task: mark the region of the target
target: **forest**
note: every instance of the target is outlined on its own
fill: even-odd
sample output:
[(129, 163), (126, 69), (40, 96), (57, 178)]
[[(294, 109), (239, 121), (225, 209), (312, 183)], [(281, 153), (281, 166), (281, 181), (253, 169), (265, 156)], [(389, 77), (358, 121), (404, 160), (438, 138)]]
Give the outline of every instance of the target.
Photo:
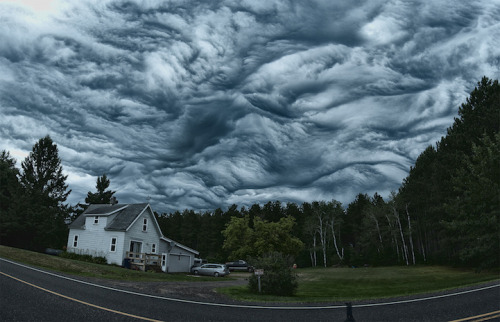
[(465, 102), (459, 108), (458, 115), (441, 140), (421, 153), (397, 192), (393, 192), (388, 201), (377, 195), (358, 194), (354, 201), (345, 206), (335, 200), (299, 204), (270, 201), (263, 205), (255, 204), (248, 208), (233, 205), (225, 211), (218, 209), (212, 212), (197, 212), (190, 210), (158, 215), (159, 224), (166, 235), (200, 251), (200, 255), (215, 261), (223, 261), (234, 256), (224, 243), (226, 237), (223, 233), (232, 217), (247, 218), (248, 227), (252, 229), (256, 218), (269, 222), (277, 222), (284, 218), (293, 218), (294, 223), (291, 234), (303, 242), (303, 247), (296, 255), (296, 263), (302, 266), (361, 265), (390, 265), (441, 264), (479, 267), (498, 267), (500, 252), (499, 246), (500, 180), (500, 87), (497, 80), (493, 81), (485, 77), (477, 85)]
[[(230, 259), (248, 259), (261, 255), (266, 249), (282, 251), (294, 257), (294, 262), (301, 267), (343, 265), (349, 266), (438, 264), (474, 267), (478, 269), (498, 267), (500, 250), (499, 229), (500, 197), (500, 86), (497, 81), (484, 77), (459, 108), (458, 115), (443, 137), (421, 153), (398, 189), (386, 200), (376, 193), (372, 196), (360, 193), (350, 204), (344, 205), (335, 200), (307, 202), (300, 204), (271, 201), (246, 207), (234, 205), (228, 208), (202, 212), (188, 210), (156, 214), (160, 226), (164, 235), (199, 251), (201, 257), (212, 261), (223, 262)], [(116, 191), (105, 190), (109, 187), (109, 179), (104, 175), (97, 180), (97, 193), (89, 192), (84, 203), (72, 206), (65, 203), (69, 193), (58, 154), (57, 146), (48, 135), (35, 144), (31, 153), (22, 163), (20, 170), (8, 151), (1, 151), (0, 159), (0, 244), (40, 251), (47, 247), (59, 248), (66, 243), (68, 221), (85, 209), (85, 204), (108, 201)]]

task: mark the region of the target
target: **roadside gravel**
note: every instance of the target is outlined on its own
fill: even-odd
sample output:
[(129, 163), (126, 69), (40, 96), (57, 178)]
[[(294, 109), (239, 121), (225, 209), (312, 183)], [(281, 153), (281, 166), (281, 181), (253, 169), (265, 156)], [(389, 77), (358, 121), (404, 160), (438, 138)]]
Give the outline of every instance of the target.
[(92, 278), (77, 278), (92, 283), (125, 290), (153, 295), (165, 296), (173, 298), (197, 301), (226, 303), (235, 301), (222, 294), (218, 293), (215, 289), (222, 287), (245, 285), (248, 283), (248, 274), (244, 273), (231, 274), (231, 279), (222, 277), (218, 278), (213, 277), (214, 281), (192, 282), (143, 282), (121, 281)]
[[(188, 300), (213, 303), (225, 303), (229, 304), (242, 303), (217, 292), (216, 289), (222, 287), (245, 285), (248, 283), (248, 273), (235, 273), (231, 275), (231, 279), (223, 278), (214, 278), (214, 281), (192, 282), (140, 282), (120, 281), (90, 278), (85, 278), (86, 281), (106, 286), (136, 292), (173, 298), (183, 300)], [(467, 286), (436, 292), (425, 294), (412, 295), (389, 298), (350, 301), (355, 305), (404, 301), (457, 293), (494, 285), (499, 285), (499, 280), (489, 282), (471, 286)], [(344, 305), (346, 301), (339, 301), (337, 302), (307, 303), (252, 303), (259, 304), (285, 306), (307, 305), (305, 306)]]

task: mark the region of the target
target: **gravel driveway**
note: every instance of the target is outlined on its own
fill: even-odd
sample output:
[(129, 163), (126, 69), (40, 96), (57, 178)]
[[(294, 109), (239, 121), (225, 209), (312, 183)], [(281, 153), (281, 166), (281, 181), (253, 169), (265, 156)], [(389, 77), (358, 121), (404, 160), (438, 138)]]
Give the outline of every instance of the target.
[(91, 282), (107, 286), (154, 295), (160, 295), (174, 298), (210, 302), (233, 302), (228, 297), (216, 292), (216, 288), (223, 287), (243, 285), (248, 284), (248, 279), (249, 275), (246, 273), (231, 273), (231, 279), (221, 277), (217, 278), (213, 277), (213, 281), (187, 282), (141, 282), (119, 281), (100, 279), (85, 279)]

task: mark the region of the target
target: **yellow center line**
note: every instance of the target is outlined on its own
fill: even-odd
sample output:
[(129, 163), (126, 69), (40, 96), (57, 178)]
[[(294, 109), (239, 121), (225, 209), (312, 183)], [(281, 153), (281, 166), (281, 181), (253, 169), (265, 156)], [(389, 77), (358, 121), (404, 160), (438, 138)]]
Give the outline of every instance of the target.
[[(479, 315), (461, 319), (450, 321), (451, 322), (473, 321), (478, 322), (483, 321), (490, 320), (494, 318), (500, 317), (500, 309), (499, 311), (495, 311), (484, 314)], [(483, 319), (478, 319), (481, 318)]]
[(479, 320), (474, 320), (474, 322), (478, 322), (485, 321), (500, 317), (500, 314), (494, 316), (490, 316)]
[(127, 313), (107, 308), (93, 304), (73, 298), (53, 291), (49, 290), (28, 282), (12, 276), (2, 272), (0, 272), (3, 275), (33, 287), (60, 297), (86, 305), (99, 309), (110, 312), (130, 317), (147, 321), (160, 322), (162, 321), (148, 318)]

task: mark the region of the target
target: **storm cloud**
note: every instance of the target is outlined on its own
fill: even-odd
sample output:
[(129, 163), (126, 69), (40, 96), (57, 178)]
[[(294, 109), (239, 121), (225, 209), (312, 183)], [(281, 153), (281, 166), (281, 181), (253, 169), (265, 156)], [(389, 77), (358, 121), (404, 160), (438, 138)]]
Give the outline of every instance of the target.
[(69, 200), (73, 204), (83, 201), (88, 191), (93, 191), (97, 177), (107, 173), (119, 202), (150, 202), (158, 212), (189, 209), (206, 210), (278, 200), (296, 202), (337, 199), (347, 205), (359, 193), (378, 193), (385, 197), (398, 188), (419, 154), (446, 134), (460, 106), (482, 76), (498, 79), (500, 74), (500, 1), (453, 2), (445, 1), (213, 1), (82, 1), (57, 1), (53, 11), (41, 13), (14, 4), (0, 3), (0, 149), (8, 151), (21, 162), (37, 140), (49, 134), (57, 145), (72, 193)]

